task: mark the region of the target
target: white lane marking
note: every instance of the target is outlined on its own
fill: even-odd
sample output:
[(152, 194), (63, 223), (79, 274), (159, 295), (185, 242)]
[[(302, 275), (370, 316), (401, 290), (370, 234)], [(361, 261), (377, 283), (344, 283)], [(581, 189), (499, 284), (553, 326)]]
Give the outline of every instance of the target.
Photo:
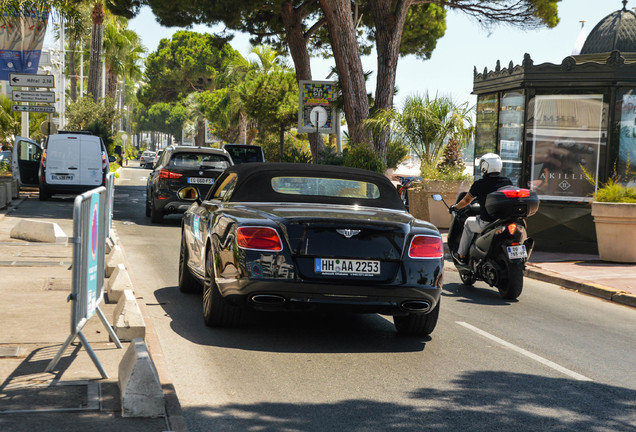
[(465, 322), (458, 322), (456, 323), (491, 340), (496, 342), (503, 346), (530, 358), (542, 364), (580, 381), (592, 381), (594, 380), (570, 370), (551, 361), (544, 358), (497, 337)]

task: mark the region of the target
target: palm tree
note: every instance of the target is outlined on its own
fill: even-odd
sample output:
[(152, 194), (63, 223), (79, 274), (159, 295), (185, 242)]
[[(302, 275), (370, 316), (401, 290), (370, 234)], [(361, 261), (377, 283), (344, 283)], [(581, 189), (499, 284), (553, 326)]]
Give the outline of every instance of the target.
[(101, 92), (101, 71), (103, 34), (103, 23), (105, 15), (104, 7), (102, 2), (99, 0), (94, 3), (91, 14), (92, 20), (91, 45), (89, 71), (87, 89), (88, 93), (92, 95), (94, 101), (97, 102)]
[(438, 166), (446, 144), (450, 140), (454, 143), (467, 144), (472, 132), (472, 110), (467, 103), (459, 104), (454, 102), (451, 97), (443, 96), (431, 98), (427, 92), (424, 96), (409, 96), (405, 101), (401, 112), (392, 109), (380, 111), (373, 117), (364, 122), (364, 127), (374, 135), (390, 134), (390, 139), (396, 139), (408, 145), (421, 161), (423, 174), (428, 173), (434, 174), (438, 170)]
[(141, 72), (140, 63), (146, 50), (140, 43), (139, 36), (133, 31), (128, 29), (128, 20), (122, 17), (117, 17), (107, 13), (104, 29), (103, 47), (106, 70), (106, 92), (110, 97), (115, 98), (118, 85), (119, 77), (124, 78), (137, 79), (141, 77)]

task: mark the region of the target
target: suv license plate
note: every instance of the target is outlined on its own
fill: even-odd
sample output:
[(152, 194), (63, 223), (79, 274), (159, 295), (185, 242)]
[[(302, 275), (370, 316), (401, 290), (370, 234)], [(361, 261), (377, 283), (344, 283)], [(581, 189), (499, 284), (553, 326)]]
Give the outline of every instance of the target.
[(55, 180), (73, 180), (73, 175), (52, 175), (52, 179)]
[(212, 184), (214, 183), (214, 179), (212, 178), (203, 178), (189, 177), (188, 179), (188, 183), (191, 184)]
[(323, 275), (335, 275), (358, 276), (372, 276), (380, 274), (380, 261), (372, 260), (331, 259), (319, 258), (315, 258), (315, 273)]
[(527, 253), (525, 245), (520, 245), (518, 246), (509, 246), (507, 247), (508, 255), (509, 259), (518, 259), (527, 258)]

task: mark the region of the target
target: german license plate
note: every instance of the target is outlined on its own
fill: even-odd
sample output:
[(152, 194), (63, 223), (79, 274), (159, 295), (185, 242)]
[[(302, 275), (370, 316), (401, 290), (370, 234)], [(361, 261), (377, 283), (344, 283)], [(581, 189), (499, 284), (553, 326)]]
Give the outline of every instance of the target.
[(527, 253), (525, 245), (520, 245), (516, 246), (508, 246), (507, 249), (509, 259), (518, 259), (527, 258)]
[(52, 179), (55, 180), (73, 180), (73, 175), (52, 175)]
[(335, 259), (315, 258), (315, 273), (323, 275), (334, 275), (357, 276), (372, 276), (380, 274), (380, 262), (376, 260), (363, 260), (341, 259)]
[(191, 184), (212, 184), (214, 183), (214, 179), (212, 178), (205, 178), (189, 177), (188, 179), (188, 183)]

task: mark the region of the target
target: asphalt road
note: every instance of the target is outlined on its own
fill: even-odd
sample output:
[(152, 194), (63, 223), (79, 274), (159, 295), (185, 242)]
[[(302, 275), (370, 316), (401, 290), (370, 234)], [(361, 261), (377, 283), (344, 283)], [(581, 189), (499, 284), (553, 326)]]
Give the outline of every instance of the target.
[(496, 291), (479, 282), (472, 288), (461, 286), (457, 272), (446, 271), (440, 318), (436, 329), (428, 339), (397, 337), (390, 317), (375, 315), (282, 314), (254, 314), (247, 327), (225, 330), (206, 328), (202, 319), (200, 295), (182, 295), (176, 286), (180, 233), (180, 216), (167, 216), (163, 225), (152, 225), (144, 215), (145, 179), (149, 171), (130, 163), (116, 183), (114, 223), (129, 263), (136, 294), (149, 312), (190, 431), (457, 431), (532, 431), (636, 431), (636, 310), (558, 288), (554, 285), (527, 279), (519, 302), (503, 301)]

